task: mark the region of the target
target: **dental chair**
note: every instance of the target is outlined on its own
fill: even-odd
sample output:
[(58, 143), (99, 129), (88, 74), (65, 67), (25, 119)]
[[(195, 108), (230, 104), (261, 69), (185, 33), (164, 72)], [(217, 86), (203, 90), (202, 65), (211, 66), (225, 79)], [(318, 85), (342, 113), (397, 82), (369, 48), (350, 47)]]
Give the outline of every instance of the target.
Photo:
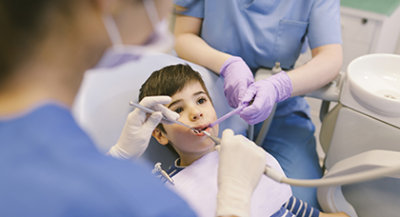
[[(92, 138), (100, 151), (104, 153), (117, 142), (128, 114), (134, 109), (128, 105), (130, 101), (137, 101), (139, 90), (142, 84), (150, 75), (154, 71), (173, 64), (186, 63), (201, 74), (212, 98), (216, 112), (219, 117), (232, 110), (229, 106), (223, 92), (223, 79), (205, 68), (168, 54), (154, 53), (143, 57), (138, 61), (129, 63), (110, 69), (104, 69), (90, 70), (86, 72), (80, 89), (73, 107), (73, 114), (78, 123)], [(322, 179), (350, 174), (375, 168), (391, 167), (400, 163), (400, 127), (395, 124), (387, 124), (388, 117), (384, 120), (366, 115), (364, 110), (355, 108), (345, 100), (350, 96), (355, 95), (349, 90), (346, 73), (341, 73), (339, 77), (326, 86), (307, 95), (323, 100), (320, 116), (323, 121), (320, 139), (324, 150), (327, 155), (325, 165), (327, 172)], [(351, 185), (318, 187), (318, 199), (324, 211), (329, 212), (344, 211), (353, 217), (358, 216), (366, 217), (373, 216), (400, 216), (400, 177), (395, 174), (381, 179)], [(148, 148), (141, 159), (152, 163), (161, 162), (163, 169), (167, 169), (177, 157), (174, 153), (164, 146), (160, 145), (156, 140), (152, 139)], [(218, 125), (220, 133), (227, 128), (233, 129), (236, 134), (246, 135), (249, 127), (237, 114)], [(258, 138), (253, 139), (259, 143), (267, 133), (271, 119), (266, 119)], [(269, 70), (262, 70), (256, 74), (255, 80), (263, 79), (270, 75)], [(338, 102), (337, 106), (328, 113), (329, 102)], [(368, 124), (374, 121), (374, 125)]]
[[(110, 69), (102, 69), (90, 70), (85, 73), (83, 81), (74, 103), (73, 110), (73, 114), (78, 123), (89, 135), (102, 153), (106, 153), (118, 140), (126, 120), (127, 116), (134, 108), (129, 105), (130, 101), (138, 101), (139, 90), (141, 86), (154, 70), (158, 70), (166, 66), (176, 64), (189, 64), (192, 68), (200, 73), (213, 100), (213, 102), (218, 118), (232, 110), (229, 106), (224, 94), (223, 87), (223, 78), (204, 68), (171, 55), (160, 53), (152, 53), (144, 56), (137, 61), (130, 62)], [(143, 160), (150, 161), (153, 165), (158, 162), (162, 162), (162, 168), (167, 169), (178, 156), (170, 151), (167, 147), (160, 145), (153, 137), (148, 148), (141, 158)], [(236, 115), (219, 124), (220, 135), (224, 129), (229, 128), (237, 134), (247, 135), (248, 124)]]

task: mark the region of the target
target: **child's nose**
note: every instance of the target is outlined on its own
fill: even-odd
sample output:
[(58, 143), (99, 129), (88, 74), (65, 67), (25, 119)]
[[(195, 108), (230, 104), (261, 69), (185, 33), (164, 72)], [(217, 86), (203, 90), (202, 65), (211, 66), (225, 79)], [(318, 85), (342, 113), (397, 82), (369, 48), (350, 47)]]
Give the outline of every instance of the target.
[(203, 117), (203, 115), (202, 111), (196, 108), (193, 108), (191, 113), (190, 116), (190, 120), (195, 121)]

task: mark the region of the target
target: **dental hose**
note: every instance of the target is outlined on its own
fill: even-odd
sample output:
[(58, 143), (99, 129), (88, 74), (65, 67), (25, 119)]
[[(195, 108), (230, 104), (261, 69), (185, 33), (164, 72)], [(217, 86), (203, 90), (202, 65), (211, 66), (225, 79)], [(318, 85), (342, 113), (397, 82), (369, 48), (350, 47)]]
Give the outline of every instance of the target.
[(336, 177), (319, 179), (312, 179), (306, 180), (286, 178), (286, 177), (277, 171), (267, 166), (266, 167), (264, 174), (276, 181), (280, 183), (285, 183), (290, 185), (306, 187), (334, 186), (350, 184), (367, 181), (374, 179), (381, 178), (395, 173), (400, 171), (400, 164), (399, 166), (384, 168), (379, 168), (357, 173), (353, 174)]

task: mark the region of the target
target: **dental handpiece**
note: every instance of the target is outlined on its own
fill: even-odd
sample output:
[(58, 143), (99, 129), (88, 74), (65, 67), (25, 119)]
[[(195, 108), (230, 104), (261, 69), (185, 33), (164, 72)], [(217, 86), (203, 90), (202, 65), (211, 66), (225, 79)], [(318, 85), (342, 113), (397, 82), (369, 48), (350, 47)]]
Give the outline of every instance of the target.
[(221, 143), (221, 139), (217, 137), (212, 135), (209, 133), (205, 131), (200, 131), (203, 133), (207, 136), (212, 140), (214, 141), (216, 145), (219, 145)]
[[(171, 120), (166, 117), (163, 115), (162, 119), (172, 124), (173, 123), (181, 125), (191, 129), (196, 133), (199, 133), (199, 131), (194, 128), (187, 125), (179, 121), (175, 120)], [(150, 109), (139, 104), (132, 101), (130, 101), (130, 105), (143, 111), (150, 114), (156, 111)]]

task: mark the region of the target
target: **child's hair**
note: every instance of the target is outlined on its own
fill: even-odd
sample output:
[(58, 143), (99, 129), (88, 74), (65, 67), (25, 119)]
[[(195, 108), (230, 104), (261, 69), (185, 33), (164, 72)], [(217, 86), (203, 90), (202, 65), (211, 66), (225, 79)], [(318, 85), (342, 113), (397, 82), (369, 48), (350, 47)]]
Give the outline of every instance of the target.
[[(199, 82), (211, 102), (211, 98), (205, 85), (200, 74), (196, 71), (192, 69), (189, 65), (185, 64), (178, 64), (165, 67), (159, 70), (153, 72), (151, 75), (141, 87), (139, 94), (139, 101), (141, 101), (144, 97), (148, 96), (152, 96), (165, 95), (172, 96), (176, 93), (180, 91), (188, 84), (192, 82)], [(165, 133), (165, 129), (163, 127), (161, 123), (156, 127)]]

